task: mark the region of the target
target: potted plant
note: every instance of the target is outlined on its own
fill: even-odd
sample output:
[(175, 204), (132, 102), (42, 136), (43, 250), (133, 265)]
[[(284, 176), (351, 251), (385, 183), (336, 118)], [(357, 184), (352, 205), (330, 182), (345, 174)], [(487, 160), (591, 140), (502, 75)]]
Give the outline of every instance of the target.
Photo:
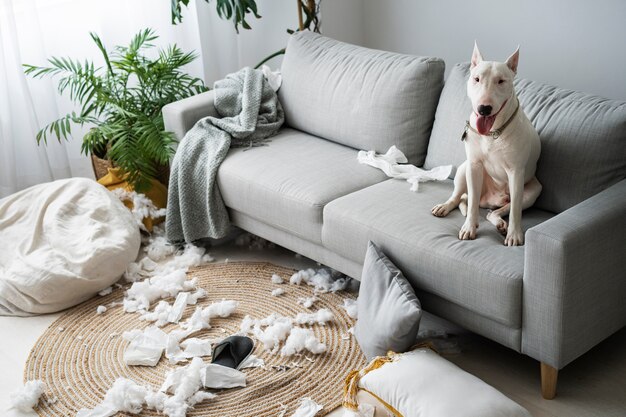
[(196, 54), (184, 52), (174, 44), (158, 51), (152, 59), (145, 52), (156, 47), (151, 42), (159, 38), (152, 29), (144, 29), (135, 35), (128, 46), (117, 46), (109, 53), (96, 33), (89, 34), (102, 54), (105, 63), (104, 67), (96, 67), (93, 62), (54, 57), (49, 59), (50, 66), (44, 67), (25, 65), (25, 73), (34, 77), (59, 76), (58, 89), (61, 94), (67, 92), (71, 100), (80, 106), (80, 111), (68, 114), (49, 124), (38, 132), (36, 141), (47, 143), (48, 136), (54, 135), (59, 142), (70, 137), (72, 125), (91, 126), (90, 130), (83, 138), (81, 149), (84, 154), (92, 156), (97, 179), (102, 176), (99, 168), (103, 163), (120, 168), (126, 179), (139, 193), (149, 188), (151, 181), (161, 173), (169, 174), (169, 170), (165, 169), (174, 153), (175, 138), (172, 132), (165, 132), (161, 108), (167, 104), (208, 90), (201, 79), (186, 74), (181, 68), (196, 59)]

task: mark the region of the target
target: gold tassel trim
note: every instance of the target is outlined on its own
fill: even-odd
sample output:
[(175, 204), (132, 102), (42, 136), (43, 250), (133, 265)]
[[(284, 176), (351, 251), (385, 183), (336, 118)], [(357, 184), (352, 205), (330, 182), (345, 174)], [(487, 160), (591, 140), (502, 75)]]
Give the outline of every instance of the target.
[(396, 354), (390, 351), (387, 356), (381, 356), (375, 357), (364, 369), (351, 371), (345, 379), (344, 386), (343, 406), (354, 411), (358, 410), (358, 404), (356, 400), (356, 396), (359, 388), (358, 386), (359, 380), (370, 372), (379, 368), (385, 364), (393, 361), (396, 355)]
[[(354, 411), (358, 411), (358, 402), (355, 400), (359, 389), (358, 385), (361, 378), (362, 378), (370, 372), (383, 366), (384, 364), (392, 362), (397, 359), (400, 355), (392, 351), (388, 351), (387, 356), (380, 356), (376, 357), (364, 368), (360, 370), (353, 370), (347, 375), (344, 382), (343, 397), (343, 407)], [(417, 344), (410, 349), (410, 351), (421, 348), (428, 348), (438, 353), (431, 342), (422, 342)]]

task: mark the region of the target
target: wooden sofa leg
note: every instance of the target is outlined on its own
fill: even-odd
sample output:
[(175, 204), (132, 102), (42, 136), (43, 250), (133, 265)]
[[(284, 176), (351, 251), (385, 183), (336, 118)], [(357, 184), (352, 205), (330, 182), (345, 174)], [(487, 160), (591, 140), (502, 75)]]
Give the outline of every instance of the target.
[(552, 367), (542, 362), (540, 365), (541, 373), (541, 385), (542, 395), (544, 399), (551, 400), (555, 397), (556, 393), (557, 382), (558, 374), (558, 369)]

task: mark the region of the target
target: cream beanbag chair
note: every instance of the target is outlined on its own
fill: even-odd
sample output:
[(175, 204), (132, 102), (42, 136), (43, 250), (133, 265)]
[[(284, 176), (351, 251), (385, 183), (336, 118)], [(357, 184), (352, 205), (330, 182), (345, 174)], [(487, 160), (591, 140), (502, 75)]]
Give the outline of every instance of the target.
[(101, 185), (89, 179), (74, 178), (37, 185), (0, 200), (0, 315), (28, 315), (55, 312), (80, 303), (117, 281), (130, 263), (136, 259), (140, 245), (140, 231), (131, 213), (118, 198)]

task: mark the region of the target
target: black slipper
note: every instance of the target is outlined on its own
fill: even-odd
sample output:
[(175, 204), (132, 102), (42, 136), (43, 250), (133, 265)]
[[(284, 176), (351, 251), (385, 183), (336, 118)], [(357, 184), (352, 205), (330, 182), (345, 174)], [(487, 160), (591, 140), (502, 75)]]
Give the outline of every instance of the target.
[(230, 336), (220, 342), (214, 346), (212, 354), (212, 363), (235, 369), (239, 369), (239, 367), (251, 354), (254, 348), (254, 343), (251, 338), (244, 336)]

